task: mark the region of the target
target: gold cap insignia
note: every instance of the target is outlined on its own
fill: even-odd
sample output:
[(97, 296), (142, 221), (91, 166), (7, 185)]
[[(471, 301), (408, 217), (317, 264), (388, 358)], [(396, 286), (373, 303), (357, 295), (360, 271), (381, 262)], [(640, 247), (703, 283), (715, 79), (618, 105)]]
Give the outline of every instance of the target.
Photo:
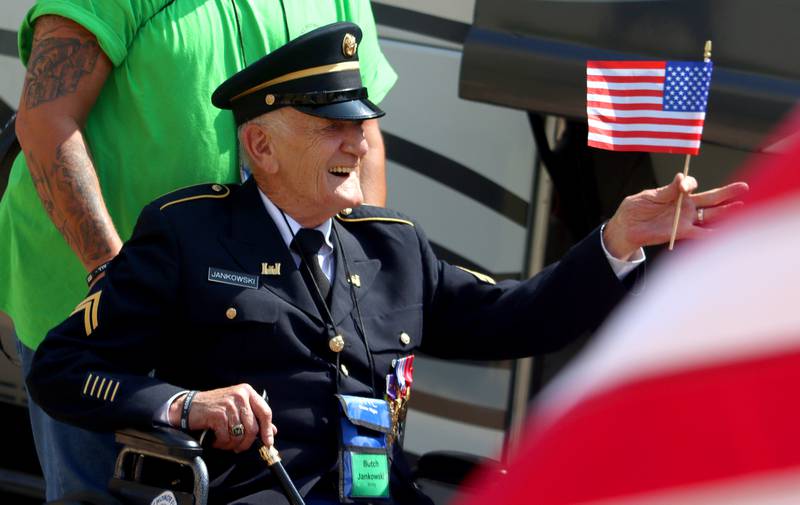
[(355, 36), (347, 32), (343, 39), (342, 46), (342, 51), (345, 57), (352, 57), (355, 55), (357, 48), (357, 42)]
[(266, 105), (270, 106), (274, 104), (276, 99), (275, 100), (275, 96), (272, 94), (267, 94), (265, 97), (265, 101)]

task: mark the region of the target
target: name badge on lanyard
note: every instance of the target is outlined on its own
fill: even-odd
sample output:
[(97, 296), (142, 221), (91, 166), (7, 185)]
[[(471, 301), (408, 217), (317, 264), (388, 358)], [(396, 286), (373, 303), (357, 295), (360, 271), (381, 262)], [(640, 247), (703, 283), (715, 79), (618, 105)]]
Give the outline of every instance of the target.
[(389, 499), (389, 464), (387, 436), (391, 429), (391, 417), (388, 403), (384, 400), (339, 394), (335, 396), (339, 399), (341, 408), (340, 431), (340, 500), (345, 503), (353, 503), (362, 498), (375, 499)]

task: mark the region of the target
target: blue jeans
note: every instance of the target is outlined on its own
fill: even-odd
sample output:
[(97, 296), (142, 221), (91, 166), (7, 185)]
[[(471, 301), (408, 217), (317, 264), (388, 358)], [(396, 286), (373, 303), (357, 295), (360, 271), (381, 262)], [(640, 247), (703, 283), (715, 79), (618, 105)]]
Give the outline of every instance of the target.
[[(112, 477), (118, 448), (112, 432), (103, 433), (84, 430), (57, 420), (51, 417), (29, 398), (28, 409), (37, 453), (46, 484), (46, 497), (48, 501), (57, 500), (72, 495), (89, 492), (106, 493), (109, 479)], [(23, 377), (27, 377), (31, 367), (34, 351), (17, 340), (22, 367)]]

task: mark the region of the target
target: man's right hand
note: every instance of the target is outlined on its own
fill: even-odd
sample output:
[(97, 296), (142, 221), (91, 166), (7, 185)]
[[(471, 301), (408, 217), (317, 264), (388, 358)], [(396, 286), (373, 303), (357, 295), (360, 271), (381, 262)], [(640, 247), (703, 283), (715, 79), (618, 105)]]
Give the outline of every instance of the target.
[[(265, 400), (249, 384), (240, 384), (235, 386), (198, 392), (191, 403), (188, 420), (189, 430), (211, 429), (215, 436), (213, 447), (225, 450), (231, 450), (238, 453), (249, 449), (258, 436), (267, 447), (273, 445), (277, 429), (272, 423), (272, 412)], [(178, 426), (186, 394), (173, 401), (169, 408), (169, 421), (174, 426)], [(243, 425), (244, 433), (240, 436), (233, 436), (232, 428), (239, 424)]]

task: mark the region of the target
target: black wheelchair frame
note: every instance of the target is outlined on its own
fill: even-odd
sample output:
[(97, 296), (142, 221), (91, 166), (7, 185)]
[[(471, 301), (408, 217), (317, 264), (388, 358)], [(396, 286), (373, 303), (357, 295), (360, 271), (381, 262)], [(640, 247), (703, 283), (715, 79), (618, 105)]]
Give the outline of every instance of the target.
[[(156, 498), (168, 491), (174, 496), (176, 505), (207, 505), (209, 478), (206, 466), (202, 458), (203, 448), (195, 438), (181, 431), (166, 427), (156, 427), (149, 431), (129, 429), (118, 431), (115, 438), (122, 447), (116, 461), (114, 474), (109, 483), (109, 497), (93, 494), (72, 496), (47, 505), (142, 505), (154, 503)], [(505, 472), (497, 461), (461, 452), (438, 451), (425, 454), (416, 462), (415, 480), (436, 503), (445, 503), (457, 495), (469, 494), (469, 489), (463, 488), (464, 480), (479, 466), (493, 468), (499, 479)], [(146, 482), (145, 464), (153, 460), (175, 464), (191, 471), (192, 479), (191, 492)]]

